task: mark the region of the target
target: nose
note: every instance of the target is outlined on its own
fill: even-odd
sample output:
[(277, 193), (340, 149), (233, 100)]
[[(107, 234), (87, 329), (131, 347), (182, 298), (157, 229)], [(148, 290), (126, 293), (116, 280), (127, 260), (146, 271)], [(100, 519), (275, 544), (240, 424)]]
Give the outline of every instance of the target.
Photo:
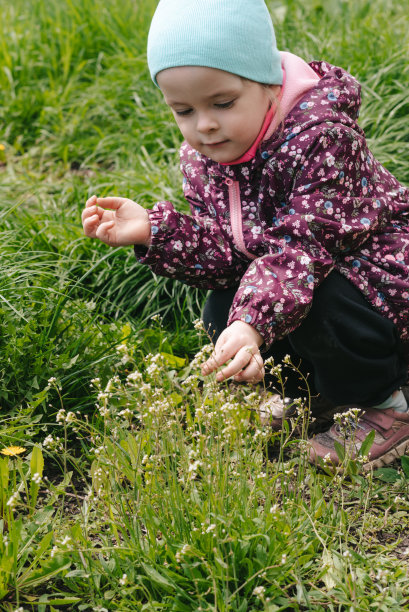
[(196, 128), (199, 133), (208, 133), (214, 131), (218, 128), (218, 123), (214, 116), (213, 116), (211, 112), (200, 112), (198, 114)]

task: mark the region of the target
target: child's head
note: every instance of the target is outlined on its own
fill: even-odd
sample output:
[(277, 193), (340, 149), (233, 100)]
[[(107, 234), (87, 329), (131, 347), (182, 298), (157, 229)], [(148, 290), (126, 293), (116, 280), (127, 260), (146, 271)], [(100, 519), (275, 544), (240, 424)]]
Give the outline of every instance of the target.
[(257, 136), (271, 101), (271, 86), (281, 84), (283, 79), (280, 56), (277, 48), (271, 19), (264, 0), (161, 0), (152, 21), (148, 42), (148, 62), (152, 78), (162, 91), (186, 140), (199, 151), (219, 162), (228, 162), (241, 156), (251, 145)]

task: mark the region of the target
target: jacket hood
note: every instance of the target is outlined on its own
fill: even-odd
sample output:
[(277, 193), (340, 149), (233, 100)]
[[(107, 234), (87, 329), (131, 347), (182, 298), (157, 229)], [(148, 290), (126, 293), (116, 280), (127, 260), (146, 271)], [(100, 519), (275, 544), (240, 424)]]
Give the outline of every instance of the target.
[(324, 123), (333, 123), (342, 124), (362, 134), (363, 132), (357, 123), (361, 101), (361, 87), (357, 80), (342, 68), (332, 66), (324, 61), (310, 63), (309, 65), (320, 78), (317, 84), (304, 95), (291, 110), (284, 120), (270, 138), (262, 142), (258, 153), (253, 161), (257, 164), (262, 163), (279, 147), (304, 131), (309, 130), (315, 126)]

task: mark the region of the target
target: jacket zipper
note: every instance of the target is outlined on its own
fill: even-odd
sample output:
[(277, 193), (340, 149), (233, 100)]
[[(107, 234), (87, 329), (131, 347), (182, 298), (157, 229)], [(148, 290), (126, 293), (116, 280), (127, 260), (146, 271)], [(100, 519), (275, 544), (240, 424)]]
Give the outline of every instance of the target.
[(248, 257), (253, 260), (257, 258), (257, 257), (246, 249), (243, 236), (242, 225), (242, 218), (241, 203), (239, 182), (228, 178), (224, 181), (228, 187), (229, 195), (229, 203), (231, 223), (234, 241), (239, 250)]

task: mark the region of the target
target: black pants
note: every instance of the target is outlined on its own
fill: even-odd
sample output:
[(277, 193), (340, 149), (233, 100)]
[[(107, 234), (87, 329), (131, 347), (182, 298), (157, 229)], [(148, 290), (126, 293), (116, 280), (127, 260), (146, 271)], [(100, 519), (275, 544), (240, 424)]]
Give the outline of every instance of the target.
[[(391, 393), (407, 382), (408, 364), (394, 324), (372, 308), (359, 291), (338, 272), (333, 271), (316, 290), (310, 311), (299, 327), (283, 339), (276, 341), (263, 356), (264, 360), (273, 355), (275, 363), (280, 363), (285, 355), (289, 354), (294, 364), (299, 365), (304, 375), (308, 375), (308, 384), (312, 395), (319, 393), (326, 399), (336, 405), (356, 403), (366, 407), (383, 402)], [(229, 312), (237, 288), (211, 291), (204, 308), (203, 321), (214, 343), (226, 326)], [(305, 396), (305, 384), (300, 383), (300, 377), (291, 368), (286, 368), (284, 375), (288, 378), (285, 387), (286, 395), (290, 397)]]

